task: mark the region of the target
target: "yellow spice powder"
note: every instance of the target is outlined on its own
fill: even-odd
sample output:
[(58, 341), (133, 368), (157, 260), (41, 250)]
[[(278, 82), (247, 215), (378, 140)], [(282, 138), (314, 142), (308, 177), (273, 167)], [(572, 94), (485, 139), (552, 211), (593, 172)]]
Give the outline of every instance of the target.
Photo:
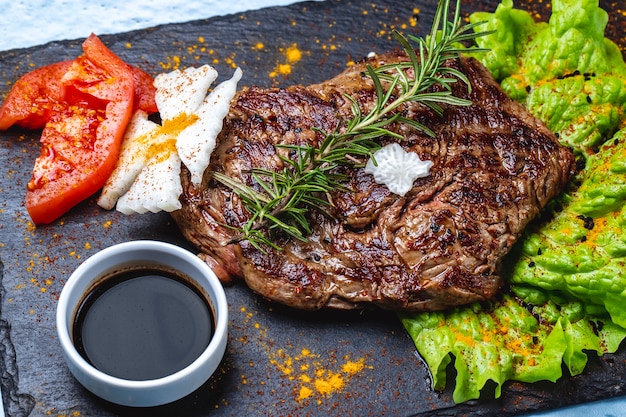
[(291, 63), (295, 63), (301, 60), (302, 57), (302, 53), (298, 47), (297, 44), (293, 44), (293, 45), (286, 49), (285, 54), (287, 61)]
[(292, 65), (298, 63), (302, 59), (303, 53), (295, 43), (290, 46), (282, 50), (283, 55), (286, 62), (281, 62), (277, 63), (273, 70), (269, 75), (271, 79), (279, 75), (286, 76), (290, 75), (292, 71)]
[(365, 357), (354, 360), (344, 357), (344, 362), (340, 364), (323, 360), (320, 355), (314, 354), (307, 348), (303, 348), (299, 355), (291, 356), (282, 349), (277, 350), (270, 358), (270, 362), (290, 380), (299, 382), (300, 386), (296, 390), (296, 401), (303, 401), (315, 396), (323, 398), (341, 391), (345, 388), (351, 377), (367, 368), (372, 368), (365, 364)]
[(339, 391), (343, 389), (346, 383), (341, 373), (338, 373), (321, 369), (317, 371), (316, 379), (314, 381), (315, 390), (324, 396), (326, 396), (334, 392)]
[(313, 390), (310, 388), (306, 386), (301, 386), (300, 389), (299, 394), (297, 399), (299, 401), (312, 397), (314, 394)]

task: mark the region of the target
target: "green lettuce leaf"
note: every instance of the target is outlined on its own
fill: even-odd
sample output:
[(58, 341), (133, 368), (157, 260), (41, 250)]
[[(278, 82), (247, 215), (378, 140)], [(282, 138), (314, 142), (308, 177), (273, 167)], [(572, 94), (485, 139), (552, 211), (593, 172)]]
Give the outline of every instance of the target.
[(482, 12), (473, 13), (470, 17), (470, 23), (485, 22), (476, 29), (492, 33), (477, 40), (478, 45), (489, 50), (480, 54), (475, 54), (490, 71), (496, 80), (501, 81), (521, 72), (521, 62), (519, 58), (523, 54), (523, 49), (538, 32), (545, 28), (547, 23), (536, 23), (528, 12), (513, 8), (513, 0), (503, 0), (497, 7), (494, 13)]
[(585, 350), (595, 351), (599, 354), (615, 352), (626, 335), (626, 329), (612, 323), (608, 317), (588, 315), (580, 302), (557, 304), (549, 300), (538, 306), (525, 305), (511, 295), (505, 295), (499, 301), (474, 305), (449, 311), (401, 315), (402, 323), (413, 340), (418, 351), (431, 371), (433, 390), (445, 389), (448, 365), (453, 363), (456, 374), (453, 396), (453, 400), (458, 403), (479, 398), (488, 381), (495, 382), (493, 397), (500, 397), (503, 384), (509, 380), (531, 383), (544, 380), (554, 382), (562, 376), (562, 362), (573, 376), (579, 374), (584, 370), (588, 358)]
[(511, 284), (538, 287), (545, 290), (562, 292), (572, 299), (576, 299), (604, 308), (614, 323), (626, 327), (626, 273), (626, 167), (626, 129), (622, 129), (596, 154), (589, 157), (586, 168), (580, 175), (581, 184), (578, 188), (554, 201), (544, 213), (551, 220), (541, 221), (529, 228), (521, 242), (514, 248), (510, 259), (514, 261), (508, 274)]
[(554, 0), (552, 4), (553, 12), (548, 23), (535, 23), (528, 12), (514, 9), (512, 0), (504, 0), (493, 13), (475, 13), (470, 16), (470, 22), (486, 21), (476, 30), (496, 30), (493, 34), (477, 39), (478, 45), (491, 50), (477, 56), (500, 83), (507, 94), (523, 103), (529, 110), (559, 136), (561, 142), (583, 156), (600, 145), (618, 129), (626, 107), (626, 67), (621, 52), (615, 43), (603, 36), (609, 16), (598, 5), (598, 0)]
[(563, 361), (572, 376), (582, 373), (586, 365), (588, 357), (585, 351), (591, 352), (595, 351), (598, 355), (615, 352), (626, 337), (626, 329), (612, 322), (603, 309), (596, 306), (578, 301), (572, 301), (557, 292), (544, 291), (535, 287), (513, 286), (511, 293), (515, 295), (515, 299), (524, 304), (534, 317), (539, 318), (543, 324), (548, 326), (561, 322), (563, 334), (567, 341), (567, 347), (563, 354)]

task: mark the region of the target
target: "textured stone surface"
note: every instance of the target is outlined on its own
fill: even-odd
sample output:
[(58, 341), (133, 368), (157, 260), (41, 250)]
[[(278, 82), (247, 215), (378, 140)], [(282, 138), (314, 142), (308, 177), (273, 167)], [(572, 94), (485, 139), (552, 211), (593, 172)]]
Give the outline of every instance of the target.
[[(15, 129), (0, 133), (0, 378), (7, 416), (79, 415), (86, 416), (141, 415), (260, 416), (287, 415), (375, 415), (504, 416), (625, 394), (626, 352), (591, 360), (587, 372), (577, 378), (564, 378), (556, 384), (508, 384), (501, 400), (454, 405), (450, 390), (438, 394), (431, 390), (428, 371), (417, 355), (411, 341), (394, 315), (377, 311), (344, 314), (335, 312), (303, 313), (268, 304), (251, 293), (242, 283), (225, 289), (230, 305), (230, 339), (222, 366), (203, 388), (175, 405), (154, 410), (128, 410), (104, 403), (87, 392), (74, 380), (63, 361), (56, 336), (55, 317), (56, 301), (66, 279), (81, 262), (101, 248), (126, 240), (153, 239), (171, 242), (190, 249), (167, 214), (128, 216), (99, 209), (93, 197), (50, 226), (33, 228), (23, 205), (25, 189), (38, 148), (38, 133)], [(103, 41), (124, 59), (154, 74), (179, 67), (212, 63), (224, 78), (229, 77), (235, 64), (245, 70), (241, 85), (255, 84), (264, 86), (319, 82), (341, 71), (349, 61), (358, 60), (371, 51), (382, 51), (397, 47), (389, 32), (394, 28), (421, 34), (428, 29), (436, 3), (432, 0), (411, 2), (385, 1), (337, 1), (327, 0), (159, 27), (102, 37)], [(80, 55), (80, 40), (49, 43), (38, 47), (0, 52), (0, 94), (5, 95), (17, 77), (39, 66)], [(625, 14), (612, 13), (609, 31), (617, 41), (623, 34)], [(464, 1), (464, 11), (493, 10), (496, 1)], [(295, 45), (302, 54), (301, 61), (290, 63), (291, 74), (277, 66), (288, 64), (287, 49)], [(517, 4), (545, 14), (545, 2), (530, 4), (525, 0)], [(604, 8), (618, 7), (604, 1)]]

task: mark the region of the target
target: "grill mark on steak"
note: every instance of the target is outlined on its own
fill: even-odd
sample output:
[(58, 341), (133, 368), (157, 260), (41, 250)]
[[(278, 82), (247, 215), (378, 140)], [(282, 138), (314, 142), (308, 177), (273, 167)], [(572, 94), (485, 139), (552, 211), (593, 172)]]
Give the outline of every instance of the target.
[[(464, 57), (447, 63), (465, 74), (471, 82), (471, 93), (461, 82), (453, 84), (454, 95), (472, 100), (471, 107), (445, 106), (441, 117), (417, 103), (404, 106), (398, 111), (430, 127), (437, 134), (433, 139), (405, 125), (391, 126), (406, 139), (400, 142), (403, 147), (434, 163), (429, 177), (417, 179), (408, 195), (399, 198), (360, 169), (339, 168), (350, 191), (334, 191), (328, 214), (310, 213), (313, 232), (306, 243), (277, 235), (275, 242), (284, 250), (260, 252), (247, 242), (223, 247), (234, 232), (224, 225), (239, 227), (250, 217), (234, 194), (206, 176), (203, 186), (194, 189), (184, 168), (182, 175), (183, 184), (182, 209), (172, 214), (185, 236), (201, 250), (203, 258), (216, 267), (221, 280), (240, 275), (252, 290), (269, 299), (294, 307), (313, 310), (326, 307), (352, 309), (371, 302), (383, 308), (409, 311), (436, 310), (488, 299), (501, 288), (500, 262), (532, 218), (563, 189), (575, 166), (571, 151), (559, 145), (554, 135), (539, 121), (505, 95), (484, 67), (476, 60)], [(318, 145), (324, 138), (318, 129), (330, 133), (352, 116), (346, 93), (357, 100), (365, 113), (372, 107), (376, 93), (369, 78), (364, 76), (362, 63), (325, 82), (307, 87), (297, 86), (284, 89), (247, 88), (236, 94), (208, 170), (223, 172), (254, 187), (246, 170), (255, 167), (282, 169), (282, 162), (276, 144)], [(407, 59), (403, 55), (390, 54), (368, 63), (375, 65)], [(383, 146), (392, 139), (381, 138)]]

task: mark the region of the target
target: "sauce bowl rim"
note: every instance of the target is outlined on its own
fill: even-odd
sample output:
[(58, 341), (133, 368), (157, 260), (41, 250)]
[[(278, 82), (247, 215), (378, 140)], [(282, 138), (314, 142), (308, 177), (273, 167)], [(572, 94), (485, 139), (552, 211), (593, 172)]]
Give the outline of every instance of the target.
[[(225, 352), (228, 330), (228, 305), (222, 285), (212, 269), (196, 255), (181, 247), (170, 243), (152, 240), (133, 240), (106, 247), (82, 262), (72, 273), (62, 289), (57, 306), (56, 322), (58, 336), (65, 359), (72, 374), (89, 390), (106, 400), (123, 405), (140, 406), (151, 406), (164, 404), (182, 398), (181, 390), (189, 394), (199, 387), (198, 380), (207, 380), (215, 371)], [(160, 378), (145, 380), (129, 380), (110, 375), (94, 367), (77, 351), (72, 339), (72, 325), (78, 306), (85, 295), (102, 277), (103, 273), (90, 274), (91, 270), (104, 262), (113, 260), (110, 270), (114, 271), (121, 263), (115, 264), (115, 257), (124, 252), (128, 258), (131, 251), (137, 253), (169, 254), (203, 273), (201, 277), (190, 276), (196, 286), (202, 289), (209, 300), (215, 316), (215, 331), (208, 345), (192, 363), (180, 370)], [(140, 266), (161, 266), (177, 270), (176, 266), (160, 261), (148, 261), (142, 257), (137, 259)], [(118, 398), (126, 390), (128, 395)], [(79, 291), (78, 303), (74, 302)], [(205, 371), (207, 375), (196, 375)], [(192, 378), (195, 382), (185, 383)], [(152, 399), (152, 391), (157, 398)]]

